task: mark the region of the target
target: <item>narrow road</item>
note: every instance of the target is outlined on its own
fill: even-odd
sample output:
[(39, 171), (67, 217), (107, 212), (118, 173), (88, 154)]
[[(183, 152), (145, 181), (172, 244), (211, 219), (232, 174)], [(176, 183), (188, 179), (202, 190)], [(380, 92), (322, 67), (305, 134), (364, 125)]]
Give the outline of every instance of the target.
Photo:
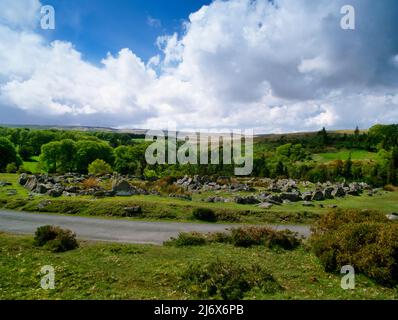
[[(0, 209), (0, 232), (4, 232), (22, 234), (34, 234), (37, 227), (45, 225), (55, 225), (69, 229), (76, 233), (79, 239), (126, 243), (147, 244), (161, 244), (172, 237), (176, 237), (181, 232), (189, 232), (194, 231), (206, 233), (211, 232), (221, 232), (238, 225), (210, 224), (180, 223), (168, 222), (146, 222), (126, 220), (117, 220), (71, 216), (39, 214), (5, 210)], [(281, 226), (271, 226), (279, 230), (288, 229), (306, 237), (310, 234), (309, 226), (292, 226), (285, 225)]]

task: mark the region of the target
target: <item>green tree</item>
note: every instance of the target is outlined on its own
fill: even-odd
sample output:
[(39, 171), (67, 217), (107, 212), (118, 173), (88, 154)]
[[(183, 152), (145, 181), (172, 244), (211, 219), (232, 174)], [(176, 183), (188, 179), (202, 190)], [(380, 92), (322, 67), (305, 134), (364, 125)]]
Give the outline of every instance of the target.
[(347, 161), (345, 161), (343, 170), (343, 174), (345, 178), (349, 178), (348, 179), (352, 177), (352, 167), (353, 163), (351, 159), (351, 153), (348, 158)]
[(3, 137), (0, 137), (0, 171), (2, 171), (3, 172), (6, 168), (8, 164), (13, 163), (17, 166), (21, 165), (22, 163), (21, 159), (17, 153), (15, 146), (11, 143), (11, 141)]
[(41, 148), (40, 162), (44, 169), (48, 172), (53, 173), (57, 172), (59, 162), (60, 154), (61, 143), (57, 141), (53, 142), (51, 142), (43, 145)]
[(65, 139), (60, 141), (59, 146), (59, 153), (57, 158), (58, 164), (58, 170), (61, 172), (70, 172), (74, 171), (75, 167), (75, 162), (74, 160), (76, 152), (76, 144), (73, 140), (69, 139)]
[(112, 172), (112, 169), (110, 165), (103, 160), (101, 159), (97, 159), (89, 165), (88, 170), (89, 173), (95, 175), (99, 176), (107, 174)]
[(114, 157), (113, 150), (108, 143), (85, 140), (83, 140), (76, 143), (76, 148), (75, 163), (77, 172), (85, 173), (87, 172), (89, 164), (98, 159), (104, 160), (107, 163), (112, 165), (114, 161)]

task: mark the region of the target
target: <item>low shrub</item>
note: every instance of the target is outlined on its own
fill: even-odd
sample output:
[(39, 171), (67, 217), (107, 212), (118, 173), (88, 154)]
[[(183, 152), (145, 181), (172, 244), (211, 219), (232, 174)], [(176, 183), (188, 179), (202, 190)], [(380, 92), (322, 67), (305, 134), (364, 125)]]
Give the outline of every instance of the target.
[(46, 225), (48, 226), (39, 227), (36, 231), (34, 241), (35, 245), (43, 247), (43, 246), (49, 249), (54, 252), (64, 252), (75, 249), (79, 246), (77, 241), (76, 236), (72, 231), (67, 229), (63, 229), (59, 227)]
[(58, 233), (59, 228), (53, 226), (48, 225), (44, 226), (38, 227), (35, 233), (35, 237), (34, 239), (35, 245), (39, 246), (43, 246), (48, 242), (55, 239)]
[(394, 186), (395, 185), (387, 184), (389, 185), (385, 185), (383, 188), (384, 191), (393, 192), (397, 191), (398, 189), (398, 187)]
[(86, 179), (82, 182), (83, 189), (90, 189), (95, 188), (99, 186), (99, 180), (94, 177), (90, 177)]
[(204, 264), (202, 263), (191, 264), (182, 275), (182, 280), (180, 283), (180, 288), (187, 290), (201, 298), (209, 299), (239, 300), (245, 298), (250, 291), (254, 289), (259, 290), (263, 293), (268, 294), (273, 294), (282, 288), (272, 275), (259, 264), (243, 265), (236, 261), (223, 261), (217, 260)]
[(343, 225), (352, 223), (373, 222), (379, 222), (384, 223), (390, 221), (386, 218), (385, 214), (378, 211), (372, 210), (346, 209), (336, 209), (328, 212), (328, 213), (321, 216), (312, 227), (312, 232), (316, 234), (338, 229)]
[(274, 247), (279, 247), (288, 250), (294, 249), (300, 245), (301, 241), (298, 237), (297, 233), (292, 232), (288, 230), (281, 231), (277, 231), (270, 228), (262, 227), (245, 227), (241, 228), (231, 229), (231, 241), (235, 246), (242, 247), (249, 247), (253, 246), (264, 245), (271, 248)]
[(106, 174), (112, 173), (112, 169), (110, 165), (103, 160), (102, 159), (98, 159), (94, 161), (88, 166), (88, 170), (89, 174), (92, 174), (98, 176), (102, 176)]
[(215, 213), (217, 222), (218, 221), (231, 222), (238, 222), (241, 220), (238, 214), (238, 213), (227, 210), (220, 210)]
[(207, 238), (208, 242), (213, 243), (231, 243), (232, 241), (231, 235), (230, 233), (222, 232), (215, 232), (207, 234)]
[(172, 238), (164, 243), (166, 245), (171, 245), (179, 247), (190, 246), (198, 246), (205, 245), (207, 242), (206, 236), (200, 233), (196, 232), (190, 232), (188, 233), (180, 233), (177, 238)]
[(215, 213), (212, 209), (206, 208), (195, 208), (192, 214), (195, 219), (208, 222), (215, 222), (217, 221), (217, 217)]
[[(344, 265), (352, 265), (356, 271), (361, 273), (373, 279), (382, 285), (391, 286), (398, 284), (398, 224), (392, 223), (387, 221), (379, 222), (379, 216), (371, 216), (377, 221), (371, 221), (370, 216), (363, 218), (364, 221), (342, 224), (332, 228), (316, 229), (309, 242), (314, 252), (327, 272), (339, 272)], [(333, 217), (325, 220), (330, 221), (334, 219)]]
[(18, 170), (18, 168), (16, 164), (14, 163), (9, 163), (6, 167), (6, 173), (16, 173)]

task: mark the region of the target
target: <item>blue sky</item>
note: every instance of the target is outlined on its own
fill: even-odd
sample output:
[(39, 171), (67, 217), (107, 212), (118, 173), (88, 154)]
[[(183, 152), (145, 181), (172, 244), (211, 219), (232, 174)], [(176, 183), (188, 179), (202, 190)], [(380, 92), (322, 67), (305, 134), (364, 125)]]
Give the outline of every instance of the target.
[[(398, 2), (394, 0), (216, 0), (212, 1), (190, 0), (17, 0), (0, 0), (0, 123), (102, 126), (125, 128), (163, 129), (175, 125), (179, 130), (206, 129), (252, 129), (256, 132), (285, 132), (318, 130), (322, 128), (339, 129), (367, 128), (377, 123), (398, 123)], [(40, 10), (43, 5), (52, 5), (55, 10), (56, 26), (54, 31), (40, 30)], [(342, 6), (351, 5), (355, 22), (353, 31), (341, 28)]]
[(56, 29), (51, 32), (41, 30), (41, 34), (50, 40), (63, 40), (72, 42), (79, 51), (83, 53), (85, 59), (97, 64), (108, 52), (115, 54), (123, 48), (129, 48), (145, 61), (159, 53), (156, 43), (157, 36), (183, 31), (182, 25), (188, 18), (190, 13), (194, 12), (211, 2), (210, 0), (117, 0), (48, 0), (44, 4), (52, 5), (56, 12)]

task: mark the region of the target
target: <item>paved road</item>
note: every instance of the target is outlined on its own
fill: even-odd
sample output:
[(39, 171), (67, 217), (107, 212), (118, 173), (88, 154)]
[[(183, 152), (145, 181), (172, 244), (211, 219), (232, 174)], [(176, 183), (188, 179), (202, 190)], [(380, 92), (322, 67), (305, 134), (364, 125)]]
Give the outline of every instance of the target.
[[(79, 239), (127, 243), (162, 244), (164, 241), (176, 236), (181, 232), (187, 232), (194, 231), (206, 233), (211, 232), (223, 231), (237, 225), (211, 224), (177, 223), (165, 222), (143, 222), (127, 220), (116, 220), (57, 215), (36, 214), (16, 211), (0, 210), (0, 231), (5, 232), (21, 234), (34, 234), (37, 227), (45, 225), (55, 225), (73, 230)], [(276, 229), (289, 229), (307, 237), (310, 234), (309, 227), (303, 226), (272, 226)]]

